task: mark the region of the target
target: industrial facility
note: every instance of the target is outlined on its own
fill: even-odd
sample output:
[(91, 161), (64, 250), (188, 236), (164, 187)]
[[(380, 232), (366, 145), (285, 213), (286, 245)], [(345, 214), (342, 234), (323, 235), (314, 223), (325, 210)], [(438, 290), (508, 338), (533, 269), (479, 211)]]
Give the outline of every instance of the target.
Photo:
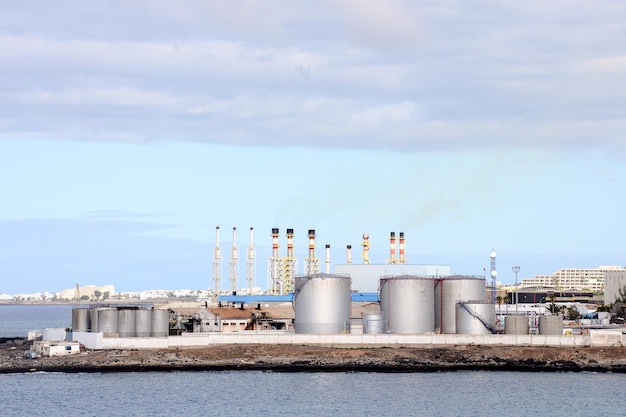
[[(213, 280), (215, 300), (183, 304), (170, 303), (162, 305), (106, 305), (102, 304), (72, 309), (72, 339), (92, 348), (190, 346), (217, 343), (308, 343), (315, 336), (316, 343), (337, 344), (473, 343), (490, 344), (513, 343), (579, 345), (594, 343), (622, 343), (622, 332), (613, 332), (606, 322), (594, 322), (578, 333), (568, 332), (563, 315), (534, 304), (518, 309), (519, 298), (515, 298), (515, 310), (495, 302), (496, 253), (490, 252), (492, 282), (490, 286), (485, 276), (453, 275), (446, 265), (411, 265), (405, 259), (405, 235), (401, 232), (397, 242), (395, 232), (390, 234), (389, 257), (385, 265), (370, 264), (369, 255), (370, 243), (368, 234), (362, 234), (362, 264), (353, 264), (350, 244), (346, 248), (346, 262), (331, 270), (330, 245), (325, 245), (324, 272), (316, 255), (315, 230), (308, 230), (308, 255), (304, 263), (304, 273), (298, 273), (298, 263), (294, 253), (294, 229), (286, 229), (287, 251), (283, 257), (279, 251), (279, 228), (272, 229), (272, 254), (268, 261), (268, 282), (266, 294), (238, 294), (236, 288), (238, 255), (235, 227), (229, 266), (229, 291), (220, 290), (221, 252), (217, 227)], [(246, 273), (247, 284), (252, 288), (255, 281), (255, 254), (252, 228), (250, 228), (250, 244), (247, 252)]]

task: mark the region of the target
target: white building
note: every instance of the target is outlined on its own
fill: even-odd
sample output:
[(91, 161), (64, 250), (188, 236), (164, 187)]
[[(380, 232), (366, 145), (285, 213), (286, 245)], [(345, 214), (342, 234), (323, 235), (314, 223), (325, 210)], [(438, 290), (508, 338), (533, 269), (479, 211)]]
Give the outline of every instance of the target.
[(618, 299), (622, 297), (620, 290), (622, 294), (626, 293), (626, 267), (618, 270), (608, 271), (606, 274), (605, 280), (604, 303), (607, 305), (614, 303)]
[(67, 355), (72, 354), (76, 354), (80, 353), (80, 345), (78, 342), (64, 341), (34, 341), (31, 346), (31, 350), (35, 352), (40, 356), (45, 356), (49, 357)]
[(605, 283), (607, 274), (618, 272), (626, 272), (626, 268), (619, 266), (601, 266), (597, 268), (562, 268), (550, 275), (538, 275), (533, 278), (523, 279), (521, 287), (552, 287), (556, 289), (575, 289), (573, 290), (600, 292), (604, 291)]

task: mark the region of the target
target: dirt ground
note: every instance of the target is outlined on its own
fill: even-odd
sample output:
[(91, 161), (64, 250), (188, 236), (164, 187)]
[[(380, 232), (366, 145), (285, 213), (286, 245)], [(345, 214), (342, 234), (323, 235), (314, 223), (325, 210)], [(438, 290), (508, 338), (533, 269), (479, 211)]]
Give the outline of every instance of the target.
[(420, 372), (465, 370), (568, 371), (626, 372), (626, 347), (591, 347), (577, 348), (505, 346), (432, 346), (380, 348), (334, 348), (318, 346), (283, 345), (217, 345), (198, 348), (153, 350), (131, 350), (85, 351), (77, 355), (49, 358), (23, 359), (23, 353), (29, 348), (29, 343), (22, 340), (14, 340), (3, 343), (0, 339), (0, 373), (38, 371), (84, 372), (131, 371), (214, 370), (267, 370), (288, 372), (293, 371), (356, 371), (379, 372)]

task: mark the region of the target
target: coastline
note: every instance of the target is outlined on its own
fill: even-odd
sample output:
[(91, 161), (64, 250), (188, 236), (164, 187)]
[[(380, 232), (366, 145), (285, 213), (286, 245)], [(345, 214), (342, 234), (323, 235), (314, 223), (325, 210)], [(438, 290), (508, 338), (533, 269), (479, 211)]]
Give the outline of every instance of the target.
[(467, 345), (463, 346), (405, 346), (378, 348), (336, 348), (307, 345), (216, 345), (203, 347), (153, 350), (112, 350), (86, 351), (76, 355), (23, 359), (23, 352), (28, 350), (28, 341), (15, 340), (0, 345), (0, 373), (49, 372), (147, 372), (255, 370), (281, 372), (435, 372), (471, 370), (547, 372), (603, 372), (626, 373), (626, 347), (548, 347)]

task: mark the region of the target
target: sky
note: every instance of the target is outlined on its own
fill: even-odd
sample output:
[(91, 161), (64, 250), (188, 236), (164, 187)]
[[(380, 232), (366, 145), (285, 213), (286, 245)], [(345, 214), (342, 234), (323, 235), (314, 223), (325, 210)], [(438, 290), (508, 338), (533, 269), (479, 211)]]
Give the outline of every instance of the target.
[(513, 265), (520, 266), (519, 280), (564, 269), (626, 264), (624, 208), (626, 199), (626, 3), (621, 0), (576, 1), (456, 0), (408, 1), (396, 0), (230, 1), (196, 0), (161, 2), (139, 0), (98, 2), (65, 0), (0, 2), (0, 293), (55, 292), (78, 285), (115, 285), (117, 291), (212, 287), (216, 227), (220, 227), (223, 287), (227, 286), (229, 258), (234, 226), (239, 254), (239, 286), (245, 286), (245, 260), (250, 227), (254, 228), (257, 285), (265, 289), (272, 228), (280, 228), (280, 254), (286, 254), (285, 229), (292, 228), (301, 273), (307, 253), (307, 229), (316, 229), (319, 256), (325, 262), (324, 244), (331, 244), (331, 264), (346, 263), (346, 244), (352, 244), (352, 262), (360, 263), (362, 233), (370, 234), (372, 263), (384, 263), (389, 256), (389, 232), (405, 232), (408, 263), (450, 265), (452, 273), (482, 275), (494, 248), (499, 282), (514, 283)]

